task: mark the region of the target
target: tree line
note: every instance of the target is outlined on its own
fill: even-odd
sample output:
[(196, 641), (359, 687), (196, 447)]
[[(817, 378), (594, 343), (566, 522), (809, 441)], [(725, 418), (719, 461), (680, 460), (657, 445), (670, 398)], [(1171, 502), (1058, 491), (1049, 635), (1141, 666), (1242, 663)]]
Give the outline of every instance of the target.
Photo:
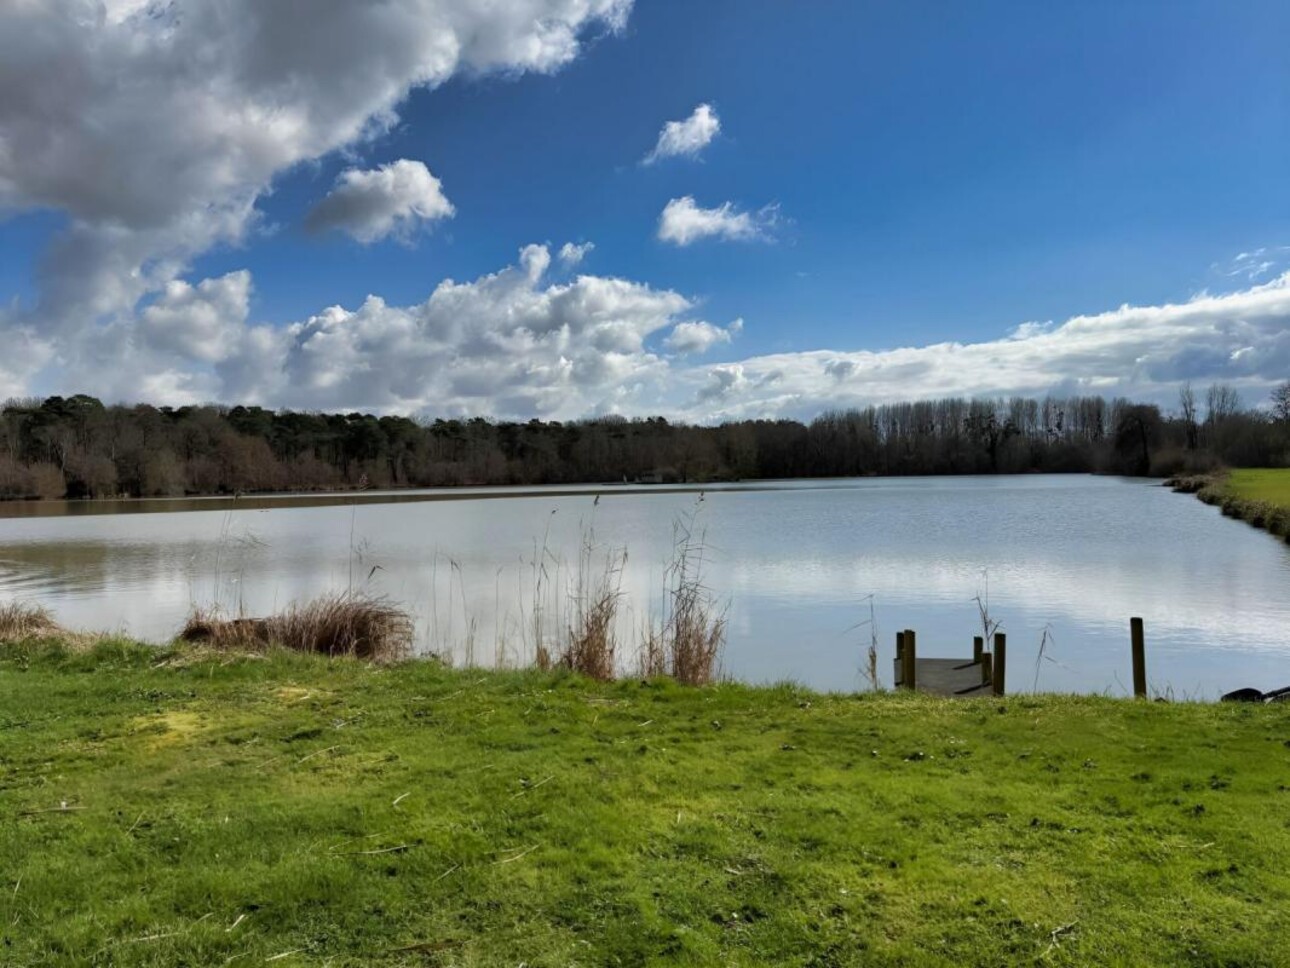
[(1189, 385), (1180, 392), (1177, 410), (1097, 396), (990, 399), (948, 398), (825, 412), (809, 422), (781, 419), (746, 420), (709, 426), (674, 423), (660, 417), (516, 422), (267, 410), (256, 406), (193, 406), (107, 405), (88, 395), (8, 400), (0, 410), (0, 499), (141, 497), (366, 487), (416, 487), (499, 484), (522, 485), (636, 481), (677, 482), (839, 476), (1048, 472), (1099, 472), (1159, 476), (1230, 466), (1282, 466), (1290, 464), (1290, 386), (1289, 381), (1274, 391), (1269, 409), (1246, 409), (1232, 387), (1216, 384), (1199, 397)]

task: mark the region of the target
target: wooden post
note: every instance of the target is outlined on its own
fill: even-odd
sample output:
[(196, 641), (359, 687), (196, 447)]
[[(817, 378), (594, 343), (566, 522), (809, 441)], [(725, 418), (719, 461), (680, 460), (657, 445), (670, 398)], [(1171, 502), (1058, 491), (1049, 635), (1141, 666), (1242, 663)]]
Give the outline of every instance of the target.
[(904, 686), (912, 691), (916, 689), (916, 638), (914, 630), (906, 629), (904, 636), (904, 645), (902, 673)]
[(992, 681), (994, 695), (1001, 696), (1005, 695), (1006, 671), (1006, 637), (1004, 633), (996, 632), (994, 637)]
[(984, 651), (984, 639), (980, 636), (973, 637), (973, 660), (974, 664), (981, 664), (982, 658)]
[(1145, 640), (1143, 619), (1139, 617), (1134, 617), (1130, 619), (1131, 631), (1131, 638), (1134, 694), (1136, 698), (1145, 698), (1147, 694), (1147, 689), (1145, 663)]
[(992, 685), (993, 681), (992, 664), (992, 655), (985, 651), (982, 656), (981, 667), (982, 673), (982, 677), (981, 681), (983, 685)]
[(895, 686), (899, 687), (903, 685), (904, 681), (904, 670), (903, 659), (905, 635), (903, 631), (896, 632), (896, 650), (895, 654), (896, 660), (896, 679)]

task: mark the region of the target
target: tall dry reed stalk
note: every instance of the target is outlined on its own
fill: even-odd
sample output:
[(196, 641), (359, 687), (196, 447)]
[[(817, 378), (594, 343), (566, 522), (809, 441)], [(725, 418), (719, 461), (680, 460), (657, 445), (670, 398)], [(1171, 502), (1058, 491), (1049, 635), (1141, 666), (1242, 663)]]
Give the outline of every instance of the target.
[(978, 615), (981, 625), (985, 651), (990, 651), (992, 647), (993, 635), (1000, 629), (1000, 622), (991, 617), (989, 599), (989, 581), (988, 570), (982, 572), (984, 584), (984, 598), (980, 591), (975, 595), (974, 600), (978, 610)]
[[(451, 663), (461, 659), (467, 667), (474, 667), (476, 662), (475, 648), (478, 636), (478, 618), (468, 602), (464, 569), (458, 559), (435, 550), (431, 560), (428, 639), (431, 654), (442, 662)], [(440, 602), (439, 567), (441, 557), (447, 564), (447, 586), (443, 593), (447, 611), (441, 612)], [(456, 615), (458, 604), (460, 605), (462, 629), (458, 632)]]
[(522, 575), (520, 589), (521, 625), (527, 645), (536, 665), (543, 670), (551, 668), (559, 659), (558, 630), (562, 628), (562, 603), (559, 590), (564, 561), (549, 548), (551, 521), (558, 509), (552, 509), (548, 517), (540, 548), (535, 539), (533, 555), (528, 564), (531, 581), (531, 607), (526, 620), (524, 615)]
[(867, 627), (869, 634), (869, 640), (864, 655), (864, 663), (861, 672), (873, 691), (877, 691), (881, 688), (878, 676), (878, 635), (874, 595), (870, 594), (866, 598), (869, 610), (869, 618), (853, 627), (850, 631)]
[(727, 623), (725, 610), (702, 580), (706, 546), (706, 531), (697, 524), (705, 497), (701, 492), (693, 508), (674, 522), (673, 556), (665, 571), (663, 605), (663, 614), (659, 622), (650, 621), (644, 630), (639, 659), (640, 670), (645, 676), (666, 674), (685, 684), (702, 685), (710, 683), (718, 676), (720, 655), (724, 645)]
[(1046, 624), (1042, 629), (1041, 638), (1036, 659), (1033, 691), (1038, 692), (1042, 663), (1046, 660), (1052, 663), (1061, 665), (1052, 656), (1048, 654), (1049, 646), (1054, 645), (1055, 641), (1050, 624)]

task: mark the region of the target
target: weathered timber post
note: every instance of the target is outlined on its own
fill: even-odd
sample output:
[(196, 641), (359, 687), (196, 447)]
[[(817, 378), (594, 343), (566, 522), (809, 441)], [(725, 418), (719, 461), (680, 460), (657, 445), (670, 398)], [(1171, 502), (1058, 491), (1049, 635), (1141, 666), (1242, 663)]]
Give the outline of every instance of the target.
[(986, 651), (982, 656), (981, 666), (982, 674), (981, 681), (983, 685), (992, 685), (993, 681), (993, 670), (992, 655)]
[(984, 639), (980, 636), (973, 637), (973, 660), (974, 664), (981, 664), (982, 658), (984, 651)]
[(1136, 698), (1145, 698), (1147, 694), (1147, 688), (1145, 664), (1145, 640), (1143, 619), (1139, 617), (1130, 618), (1134, 694)]
[(1006, 637), (1004, 633), (996, 632), (994, 636), (992, 682), (994, 695), (1001, 696), (1005, 695), (1006, 671)]
[(904, 635), (904, 645), (902, 669), (903, 682), (904, 686), (912, 691), (916, 689), (916, 635), (912, 629), (906, 629)]
[(897, 687), (902, 686), (904, 682), (904, 667), (903, 663), (905, 636), (903, 631), (896, 632), (896, 650), (895, 655), (896, 659), (897, 679), (895, 683)]

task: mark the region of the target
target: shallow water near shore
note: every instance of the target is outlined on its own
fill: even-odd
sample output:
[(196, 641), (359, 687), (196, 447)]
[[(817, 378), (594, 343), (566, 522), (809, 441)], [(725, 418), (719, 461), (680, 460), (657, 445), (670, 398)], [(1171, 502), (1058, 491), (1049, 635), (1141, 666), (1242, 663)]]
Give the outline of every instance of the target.
[(1128, 619), (1139, 614), (1146, 622), (1149, 683), (1154, 692), (1208, 699), (1232, 688), (1290, 686), (1290, 546), (1155, 483), (1081, 475), (764, 482), (698, 490), (651, 487), (542, 488), (85, 504), (0, 505), (0, 600), (18, 598), (47, 605), (62, 623), (78, 628), (119, 630), (158, 642), (175, 634), (192, 605), (218, 602), (233, 614), (262, 615), (293, 600), (347, 588), (388, 595), (415, 612), (419, 651), (452, 655), (484, 665), (530, 662), (537, 628), (551, 637), (567, 624), (581, 546), (594, 534), (593, 573), (618, 549), (626, 549), (619, 628), (622, 654), (630, 661), (643, 621), (660, 610), (665, 568), (673, 556), (674, 522), (694, 512), (705, 542), (704, 582), (728, 610), (729, 631), (722, 669), (735, 678), (756, 682), (790, 679), (827, 691), (863, 688), (871, 604), (878, 632), (880, 677), (889, 686), (895, 630), (916, 628), (921, 656), (968, 656), (980, 625), (977, 595), (1009, 637), (1008, 691), (1125, 692), (1130, 682)]

